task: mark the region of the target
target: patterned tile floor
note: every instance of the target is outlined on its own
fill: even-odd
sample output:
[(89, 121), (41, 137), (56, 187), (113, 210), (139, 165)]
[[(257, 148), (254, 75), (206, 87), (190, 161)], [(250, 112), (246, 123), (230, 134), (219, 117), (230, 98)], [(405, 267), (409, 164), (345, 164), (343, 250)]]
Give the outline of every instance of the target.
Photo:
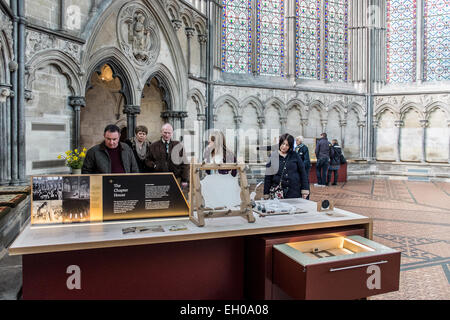
[(403, 180), (376, 180), (351, 180), (345, 183), (340, 183), (336, 186), (322, 187), (311, 186), (311, 200), (329, 199), (334, 201), (337, 207), (373, 218), (373, 240), (402, 252), (401, 261), (400, 286), (399, 291), (371, 297), (370, 300), (439, 300), (450, 300), (450, 183), (438, 182), (418, 182)]

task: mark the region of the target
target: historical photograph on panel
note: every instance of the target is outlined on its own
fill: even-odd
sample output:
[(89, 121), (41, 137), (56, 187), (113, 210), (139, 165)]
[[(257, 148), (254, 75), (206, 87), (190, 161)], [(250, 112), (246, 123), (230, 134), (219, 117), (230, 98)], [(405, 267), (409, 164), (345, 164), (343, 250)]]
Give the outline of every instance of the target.
[(53, 200), (51, 201), (33, 201), (32, 206), (32, 224), (45, 224), (62, 223), (63, 221), (62, 204), (62, 200)]
[(77, 176), (67, 176), (63, 178), (63, 187), (62, 198), (63, 200), (72, 199), (84, 199), (88, 200), (90, 197), (90, 190), (89, 177)]
[(51, 176), (47, 177), (33, 177), (33, 201), (45, 201), (62, 200), (62, 188), (63, 178), (59, 176)]
[(62, 220), (63, 223), (90, 222), (90, 201), (82, 199), (64, 199), (62, 202), (62, 211), (63, 215)]

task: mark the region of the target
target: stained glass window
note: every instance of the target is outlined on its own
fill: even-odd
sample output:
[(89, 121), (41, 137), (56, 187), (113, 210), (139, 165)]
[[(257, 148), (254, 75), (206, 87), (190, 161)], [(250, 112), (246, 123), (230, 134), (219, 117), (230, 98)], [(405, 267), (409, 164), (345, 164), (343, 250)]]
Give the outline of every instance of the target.
[(386, 4), (387, 6), (387, 82), (410, 82), (415, 81), (416, 75), (416, 0), (387, 0)]
[(320, 8), (321, 0), (296, 0), (296, 77), (301, 78), (320, 79)]
[(223, 53), (222, 60), (222, 68), (224, 72), (239, 73), (251, 73), (251, 68), (252, 38), (251, 34), (252, 30), (251, 25), (252, 11), (251, 0), (223, 0), (223, 15), (222, 38), (222, 49)]
[(256, 41), (257, 57), (257, 73), (263, 75), (279, 75), (283, 76), (284, 50), (284, 0), (257, 0), (257, 37)]
[(336, 81), (347, 81), (348, 65), (348, 0), (325, 0), (325, 24), (324, 71), (325, 80)]
[(438, 80), (450, 80), (450, 4), (450, 0), (427, 0), (424, 5), (424, 75), (424, 79), (429, 81)]

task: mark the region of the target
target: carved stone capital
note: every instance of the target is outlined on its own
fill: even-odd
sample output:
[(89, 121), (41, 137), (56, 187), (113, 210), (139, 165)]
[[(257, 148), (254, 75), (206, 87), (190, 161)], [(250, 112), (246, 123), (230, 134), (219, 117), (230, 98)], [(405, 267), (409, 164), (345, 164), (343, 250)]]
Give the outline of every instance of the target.
[(429, 123), (429, 121), (427, 120), (419, 120), (420, 125), (423, 129), (424, 128), (428, 127)]
[(6, 102), (7, 98), (10, 97), (11, 93), (11, 90), (8, 88), (4, 87), (0, 87), (0, 101), (1, 103)]
[(129, 115), (133, 115), (140, 114), (140, 106), (134, 105), (125, 105), (123, 111), (123, 113)]
[(198, 114), (197, 117), (197, 121), (206, 121), (206, 115), (204, 114)]
[[(73, 107), (73, 108), (78, 107), (85, 107), (86, 105), (86, 101), (85, 97), (84, 97), (73, 96), (69, 97), (69, 105)], [(31, 94), (31, 91), (30, 92)]]
[(201, 45), (203, 45), (207, 43), (208, 39), (207, 35), (203, 34), (199, 34), (198, 36), (198, 40)]
[(400, 120), (396, 120), (394, 123), (395, 127), (400, 128), (404, 126), (404, 121)]
[(190, 27), (186, 27), (185, 29), (185, 33), (188, 39), (191, 39), (193, 37), (195, 30), (195, 29)]
[(170, 22), (172, 22), (173, 27), (175, 31), (178, 31), (182, 26), (182, 21), (177, 19), (174, 19)]

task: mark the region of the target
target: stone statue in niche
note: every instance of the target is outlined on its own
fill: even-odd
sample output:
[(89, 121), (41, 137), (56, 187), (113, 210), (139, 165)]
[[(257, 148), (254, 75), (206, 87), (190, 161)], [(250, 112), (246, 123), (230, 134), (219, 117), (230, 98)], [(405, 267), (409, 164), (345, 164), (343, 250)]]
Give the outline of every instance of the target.
[(133, 53), (136, 59), (140, 61), (145, 62), (148, 58), (148, 53), (150, 45), (150, 29), (146, 25), (146, 17), (141, 13), (137, 13), (134, 19), (134, 23), (130, 26), (131, 32), (130, 40), (132, 47)]

